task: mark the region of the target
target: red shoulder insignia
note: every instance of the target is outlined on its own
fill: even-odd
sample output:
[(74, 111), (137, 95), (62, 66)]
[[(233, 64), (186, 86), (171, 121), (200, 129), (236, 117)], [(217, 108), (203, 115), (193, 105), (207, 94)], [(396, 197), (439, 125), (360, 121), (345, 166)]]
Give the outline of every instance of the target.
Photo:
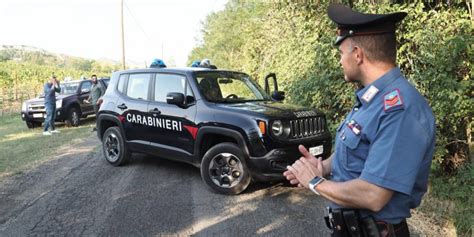
[(403, 109), (403, 102), (398, 89), (396, 89), (384, 95), (384, 111), (388, 111), (396, 107), (402, 107)]

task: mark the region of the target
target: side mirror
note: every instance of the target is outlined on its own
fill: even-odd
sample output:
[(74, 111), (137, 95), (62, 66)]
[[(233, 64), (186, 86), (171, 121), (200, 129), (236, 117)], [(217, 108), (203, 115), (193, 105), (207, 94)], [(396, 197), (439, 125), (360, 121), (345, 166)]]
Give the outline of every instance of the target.
[(82, 89), (81, 92), (81, 94), (85, 94), (90, 92), (90, 89)]
[(285, 96), (285, 93), (282, 91), (278, 91), (278, 86), (277, 82), (276, 75), (275, 73), (269, 73), (265, 78), (265, 92), (270, 95), (270, 91), (269, 80), (271, 77), (273, 80), (274, 89), (272, 93), (271, 94), (272, 99), (276, 101), (280, 101), (284, 100)]
[(274, 91), (278, 91), (278, 87), (277, 83), (276, 74), (274, 73), (269, 73), (265, 78), (265, 88), (264, 88), (266, 93), (270, 95), (269, 80), (268, 82), (269, 78), (272, 78), (274, 83)]
[(168, 104), (173, 104), (179, 106), (177, 107), (181, 107), (184, 106), (185, 98), (184, 94), (182, 93), (181, 93), (172, 92), (167, 94), (166, 99)]
[(285, 92), (281, 91), (274, 91), (271, 96), (275, 101), (280, 101), (284, 100), (285, 96)]

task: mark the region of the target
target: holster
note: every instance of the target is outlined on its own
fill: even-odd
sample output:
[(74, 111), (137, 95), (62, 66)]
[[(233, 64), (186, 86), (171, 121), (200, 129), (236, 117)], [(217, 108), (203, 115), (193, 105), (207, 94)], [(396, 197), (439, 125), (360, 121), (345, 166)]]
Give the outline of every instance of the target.
[[(331, 235), (334, 237), (344, 237), (348, 236), (357, 237), (390, 237), (395, 236), (394, 225), (388, 223), (382, 222), (376, 222), (372, 216), (365, 217), (362, 219), (357, 209), (332, 209), (328, 207), (327, 210), (327, 215), (325, 216), (326, 224), (331, 231)], [(406, 225), (406, 221), (402, 223)]]
[(359, 221), (359, 215), (357, 211), (352, 209), (338, 209), (332, 210), (328, 207), (328, 215), (324, 218), (326, 219), (326, 223), (331, 230), (332, 237), (340, 237), (351, 236), (358, 237), (363, 236), (360, 226)]
[(359, 217), (358, 213), (354, 210), (344, 210), (343, 213), (344, 220), (349, 233), (353, 237), (358, 237), (362, 236), (361, 229), (359, 223)]
[(362, 220), (362, 224), (364, 231), (365, 236), (370, 237), (381, 237), (379, 230), (375, 221), (375, 220), (370, 216), (363, 219)]

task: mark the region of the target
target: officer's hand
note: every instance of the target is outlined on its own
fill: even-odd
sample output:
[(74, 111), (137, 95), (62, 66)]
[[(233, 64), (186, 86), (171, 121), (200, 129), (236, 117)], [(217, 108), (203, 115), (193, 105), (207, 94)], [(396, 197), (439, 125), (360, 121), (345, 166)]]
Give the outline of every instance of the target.
[(285, 177), (290, 183), (290, 184), (295, 185), (299, 185), (299, 181), (297, 180), (295, 175), (289, 170), (286, 170), (283, 174)]
[(298, 160), (292, 165), (291, 166), (287, 166), (288, 171), (290, 171), (295, 177), (298, 181), (298, 186), (302, 186), (307, 188), (309, 183), (316, 175), (312, 170), (305, 162), (305, 157), (304, 159), (303, 157)]
[(323, 176), (324, 174), (324, 169), (321, 157), (317, 158), (310, 154), (306, 148), (302, 145), (299, 145), (298, 148), (303, 157), (300, 158), (300, 160), (305, 162), (307, 165), (312, 171), (314, 173), (318, 176)]

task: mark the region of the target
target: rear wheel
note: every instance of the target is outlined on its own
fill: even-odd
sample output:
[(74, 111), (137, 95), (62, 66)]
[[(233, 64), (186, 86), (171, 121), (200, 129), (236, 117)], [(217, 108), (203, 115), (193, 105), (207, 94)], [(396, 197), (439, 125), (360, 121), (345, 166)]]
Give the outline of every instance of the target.
[(130, 157), (130, 152), (129, 152), (124, 139), (118, 127), (109, 127), (105, 132), (102, 138), (102, 147), (104, 156), (109, 163), (115, 166), (119, 166), (127, 163)]
[(80, 114), (78, 109), (76, 108), (70, 108), (68, 112), (66, 121), (65, 121), (67, 126), (72, 126), (76, 127), (79, 126), (80, 122)]
[(224, 194), (238, 194), (245, 190), (249, 186), (251, 179), (250, 171), (247, 167), (245, 160), (246, 157), (240, 148), (236, 145), (232, 143), (222, 143), (214, 146), (206, 152), (201, 163), (201, 175), (204, 182), (216, 192)]

